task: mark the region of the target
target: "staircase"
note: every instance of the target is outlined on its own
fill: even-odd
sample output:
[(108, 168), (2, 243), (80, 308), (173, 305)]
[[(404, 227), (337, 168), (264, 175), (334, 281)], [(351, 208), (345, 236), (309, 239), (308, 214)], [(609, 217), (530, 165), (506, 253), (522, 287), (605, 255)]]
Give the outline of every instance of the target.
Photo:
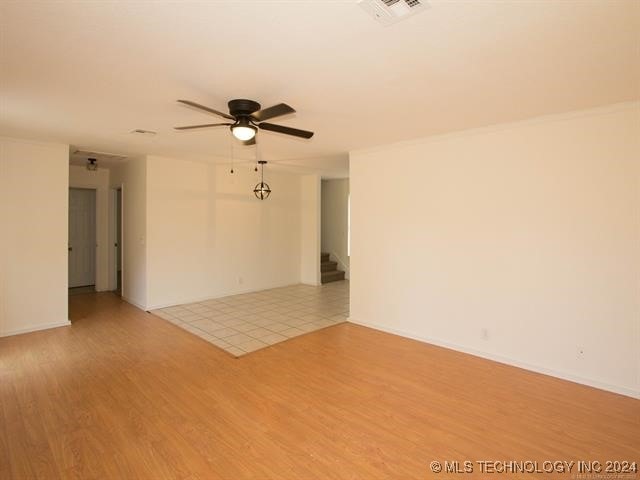
[(337, 269), (337, 262), (331, 261), (329, 253), (321, 253), (321, 259), (320, 257), (321, 267), (321, 283), (323, 284), (336, 281), (345, 280), (345, 272)]

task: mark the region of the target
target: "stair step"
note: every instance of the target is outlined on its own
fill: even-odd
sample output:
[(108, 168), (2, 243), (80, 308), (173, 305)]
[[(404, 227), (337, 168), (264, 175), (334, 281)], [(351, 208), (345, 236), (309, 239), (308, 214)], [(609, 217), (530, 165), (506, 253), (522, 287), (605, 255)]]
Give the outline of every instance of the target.
[(322, 272), (321, 275), (321, 283), (323, 284), (331, 282), (344, 280), (345, 276), (345, 271), (334, 270), (332, 271), (326, 272)]
[(325, 262), (330, 261), (330, 254), (328, 253), (321, 253), (321, 257), (320, 258), (321, 262)]
[(337, 262), (333, 261), (325, 261), (321, 263), (321, 272), (328, 272), (337, 270)]

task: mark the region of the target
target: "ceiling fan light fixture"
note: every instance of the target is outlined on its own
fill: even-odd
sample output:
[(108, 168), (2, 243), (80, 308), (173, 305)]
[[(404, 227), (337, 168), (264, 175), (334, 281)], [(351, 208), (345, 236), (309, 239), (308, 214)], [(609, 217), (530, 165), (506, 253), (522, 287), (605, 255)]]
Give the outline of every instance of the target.
[(252, 139), (256, 136), (257, 128), (250, 124), (248, 120), (241, 119), (235, 124), (231, 126), (231, 130), (235, 138), (241, 141), (247, 141)]

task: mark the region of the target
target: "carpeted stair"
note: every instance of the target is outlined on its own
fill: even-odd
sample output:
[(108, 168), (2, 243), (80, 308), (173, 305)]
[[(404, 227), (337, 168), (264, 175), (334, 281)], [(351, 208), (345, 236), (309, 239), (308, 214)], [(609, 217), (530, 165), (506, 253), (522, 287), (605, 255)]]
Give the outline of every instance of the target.
[(330, 260), (330, 253), (321, 253), (321, 259), (320, 257), (321, 267), (321, 283), (323, 284), (336, 281), (345, 280), (345, 272), (337, 269), (337, 262)]

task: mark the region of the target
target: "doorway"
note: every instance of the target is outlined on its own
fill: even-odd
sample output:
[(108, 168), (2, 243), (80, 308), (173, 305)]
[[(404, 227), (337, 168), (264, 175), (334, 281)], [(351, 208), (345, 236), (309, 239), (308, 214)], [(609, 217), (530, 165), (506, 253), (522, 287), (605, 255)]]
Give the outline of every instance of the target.
[(115, 251), (115, 261), (116, 283), (115, 293), (121, 296), (122, 292), (122, 247), (123, 243), (122, 238), (122, 188), (118, 188), (115, 192), (115, 241), (114, 245)]
[(124, 256), (123, 227), (123, 190), (122, 186), (110, 187), (109, 194), (109, 290), (121, 297), (123, 289), (123, 269)]
[(96, 190), (84, 188), (69, 188), (69, 219), (68, 252), (68, 285), (70, 294), (95, 291), (96, 277)]
[(321, 279), (323, 284), (331, 282), (349, 279), (350, 257), (350, 207), (349, 178), (333, 179), (321, 180)]

